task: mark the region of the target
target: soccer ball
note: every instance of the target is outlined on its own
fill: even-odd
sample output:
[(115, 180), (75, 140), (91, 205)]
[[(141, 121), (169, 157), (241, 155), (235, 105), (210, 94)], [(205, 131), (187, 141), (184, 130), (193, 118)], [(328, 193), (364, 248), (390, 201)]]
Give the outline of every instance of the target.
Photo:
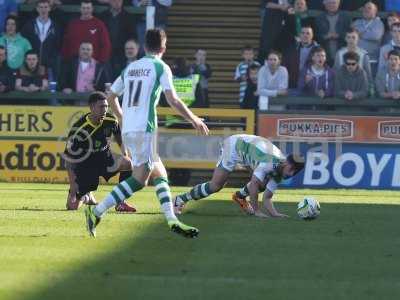
[(320, 214), (320, 205), (318, 201), (313, 198), (309, 197), (304, 197), (298, 204), (297, 209), (297, 213), (300, 218), (306, 220), (311, 220), (317, 218)]

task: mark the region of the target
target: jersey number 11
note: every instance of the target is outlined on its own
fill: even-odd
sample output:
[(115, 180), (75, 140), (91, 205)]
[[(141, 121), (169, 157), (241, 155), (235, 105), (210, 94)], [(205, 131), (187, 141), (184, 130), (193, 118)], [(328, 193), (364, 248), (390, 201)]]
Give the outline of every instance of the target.
[(142, 87), (142, 80), (137, 81), (137, 84), (135, 84), (135, 80), (131, 80), (130, 82), (129, 80), (129, 90), (128, 107), (138, 106)]

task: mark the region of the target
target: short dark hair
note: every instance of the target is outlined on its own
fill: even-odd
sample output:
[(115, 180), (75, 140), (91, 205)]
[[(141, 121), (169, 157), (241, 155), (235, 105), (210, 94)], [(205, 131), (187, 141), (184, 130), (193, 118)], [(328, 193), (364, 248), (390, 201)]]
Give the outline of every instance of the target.
[(8, 15), (5, 20), (4, 24), (4, 28), (6, 28), (7, 21), (10, 20), (14, 20), (14, 21), (16, 25), (16, 32), (20, 31), (19, 30), (19, 26), (18, 17), (14, 15)]
[(359, 37), (359, 31), (354, 28), (350, 28), (350, 29), (346, 31), (346, 34), (351, 34), (356, 33)]
[(286, 160), (288, 163), (293, 165), (295, 169), (294, 174), (295, 175), (303, 169), (305, 165), (305, 160), (303, 156), (294, 154), (289, 154), (286, 158)]
[(396, 56), (400, 58), (400, 51), (395, 49), (391, 50), (388, 54), (388, 57), (393, 56), (391, 55)]
[(326, 51), (323, 47), (319, 46), (317, 46), (313, 48), (312, 49), (310, 53), (310, 57), (312, 57), (315, 53), (319, 53), (323, 52), (326, 53)]
[(400, 16), (397, 12), (393, 11), (388, 13), (386, 18), (393, 17), (400, 18)]
[(347, 62), (349, 60), (353, 60), (357, 62), (358, 63), (360, 59), (360, 57), (358, 53), (351, 51), (347, 52), (343, 55), (344, 62)]
[(6, 50), (5, 46), (1, 45), (0, 44), (0, 49), (5, 50), (6, 52)]
[(391, 32), (392, 31), (394, 27), (399, 27), (400, 29), (400, 22), (396, 22), (392, 24), (390, 28)]
[(245, 51), (254, 51), (254, 49), (251, 45), (247, 44), (248, 45), (244, 45), (242, 49), (242, 53)]
[(132, 38), (126, 40), (124, 45), (125, 45), (129, 42), (132, 42), (136, 44), (137, 45), (139, 45), (138, 41), (136, 39)]
[(89, 105), (96, 103), (98, 101), (106, 100), (107, 98), (106, 94), (102, 92), (98, 91), (95, 91), (90, 94), (88, 101)]
[(279, 51), (273, 50), (269, 52), (267, 58), (267, 60), (269, 56), (273, 54), (274, 55), (278, 56), (279, 60), (282, 61), (282, 55)]
[(163, 42), (167, 39), (165, 31), (162, 29), (156, 28), (158, 29), (150, 29), (146, 31), (145, 40), (145, 48), (150, 52), (160, 52)]
[(90, 0), (81, 0), (80, 3), (81, 6), (83, 3), (88, 4), (92, 4), (93, 6), (93, 2)]
[(312, 26), (310, 25), (312, 24), (303, 24), (302, 26), (301, 24), (301, 29), (305, 28), (309, 28), (310, 29), (314, 32), (314, 30)]
[(32, 50), (28, 50), (25, 54), (24, 56), (25, 58), (29, 55), (37, 55), (35, 56), (39, 57), (38, 53), (34, 50), (30, 49)]
[(36, 4), (36, 6), (37, 6), (42, 3), (46, 3), (50, 5), (50, 1), (48, 0), (38, 0)]
[(248, 73), (252, 70), (257, 70), (257, 72), (260, 68), (259, 64), (255, 63), (253, 63), (249, 65), (248, 69)]
[(79, 48), (82, 44), (90, 44), (94, 49), (94, 46), (92, 42), (87, 40), (84, 40), (79, 44)]

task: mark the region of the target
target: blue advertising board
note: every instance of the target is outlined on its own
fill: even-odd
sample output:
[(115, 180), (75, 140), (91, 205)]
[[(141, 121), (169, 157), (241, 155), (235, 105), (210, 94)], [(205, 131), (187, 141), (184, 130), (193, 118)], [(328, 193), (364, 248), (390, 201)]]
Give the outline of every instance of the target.
[(328, 188), (351, 188), (374, 189), (400, 189), (400, 147), (396, 144), (377, 144), (347, 143), (339, 144), (335, 143), (313, 144), (303, 142), (297, 143), (286, 143), (282, 146), (278, 141), (274, 144), (281, 147), (283, 151), (287, 153), (294, 152), (300, 152), (306, 159), (306, 165), (303, 171), (291, 180), (283, 184), (289, 187)]

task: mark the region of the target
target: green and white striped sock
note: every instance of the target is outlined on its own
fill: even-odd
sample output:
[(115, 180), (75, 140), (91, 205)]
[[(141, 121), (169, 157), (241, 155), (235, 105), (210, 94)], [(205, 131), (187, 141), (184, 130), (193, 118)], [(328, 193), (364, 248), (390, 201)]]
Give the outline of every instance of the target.
[(122, 202), (129, 197), (134, 193), (142, 189), (143, 185), (137, 181), (134, 177), (131, 176), (114, 187), (110, 194), (108, 194), (106, 198), (94, 208), (94, 214), (99, 217), (100, 217), (110, 208)]
[(178, 196), (181, 199), (185, 202), (187, 202), (191, 200), (198, 200), (206, 197), (213, 193), (213, 191), (212, 193), (209, 186), (210, 186), (209, 182), (205, 183), (199, 184), (192, 188), (189, 192)]
[(156, 191), (156, 193), (161, 205), (161, 209), (165, 216), (167, 220), (167, 221), (176, 220), (177, 220), (177, 218), (174, 213), (173, 209), (172, 200), (170, 189), (167, 178), (163, 177), (159, 177), (155, 179), (154, 178), (154, 183)]

